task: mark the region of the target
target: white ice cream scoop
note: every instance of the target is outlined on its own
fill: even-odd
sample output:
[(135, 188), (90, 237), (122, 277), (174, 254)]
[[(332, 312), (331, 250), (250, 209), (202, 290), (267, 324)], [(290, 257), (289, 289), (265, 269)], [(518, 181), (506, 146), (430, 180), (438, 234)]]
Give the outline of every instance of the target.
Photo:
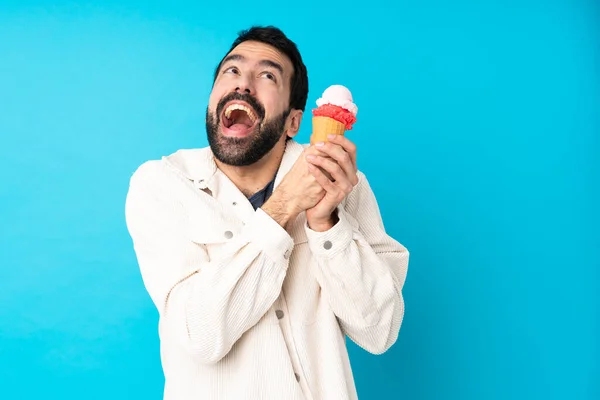
[(318, 107), (326, 104), (330, 104), (338, 106), (348, 110), (355, 116), (357, 115), (358, 108), (353, 102), (352, 94), (349, 89), (342, 85), (332, 85), (326, 89), (323, 93), (321, 98), (316, 101)]

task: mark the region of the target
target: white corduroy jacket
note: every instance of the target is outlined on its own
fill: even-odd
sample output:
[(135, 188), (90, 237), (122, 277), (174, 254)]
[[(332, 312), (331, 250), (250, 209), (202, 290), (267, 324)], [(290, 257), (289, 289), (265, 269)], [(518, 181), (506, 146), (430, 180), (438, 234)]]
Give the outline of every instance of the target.
[[(402, 290), (406, 275), (409, 255), (406, 248), (386, 234), (375, 197), (364, 175), (359, 172), (359, 182), (338, 209), (339, 221), (330, 231), (320, 233), (308, 229), (304, 213), (300, 215), (288, 232), (259, 208), (255, 212), (247, 199), (216, 166), (210, 148), (179, 151), (167, 157), (146, 162), (132, 175), (126, 202), (126, 219), (145, 286), (158, 310), (162, 365), (165, 376), (164, 398), (168, 400), (229, 399), (283, 400), (356, 399), (357, 395), (345, 342), (345, 335), (366, 350), (375, 354), (383, 353), (396, 341), (404, 313)], [(275, 181), (275, 189), (303, 151), (304, 146), (290, 139)]]

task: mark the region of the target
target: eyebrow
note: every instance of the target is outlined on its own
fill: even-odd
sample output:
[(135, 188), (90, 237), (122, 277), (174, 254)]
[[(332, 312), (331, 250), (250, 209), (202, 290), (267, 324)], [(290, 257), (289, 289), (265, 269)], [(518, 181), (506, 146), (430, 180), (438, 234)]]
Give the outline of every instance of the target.
[[(259, 61), (259, 65), (273, 68), (279, 71), (282, 76), (284, 74), (283, 67), (278, 63), (271, 60), (266, 59), (262, 59), (264, 60)], [(239, 54), (232, 54), (228, 56), (223, 60), (222, 65), (224, 65), (228, 62), (233, 61), (242, 61), (242, 62), (246, 60), (245, 57)]]

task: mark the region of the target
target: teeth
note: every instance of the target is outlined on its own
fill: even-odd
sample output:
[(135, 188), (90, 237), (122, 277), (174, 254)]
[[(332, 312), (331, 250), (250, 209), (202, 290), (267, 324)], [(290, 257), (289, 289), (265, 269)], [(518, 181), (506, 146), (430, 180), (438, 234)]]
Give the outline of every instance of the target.
[(227, 107), (225, 111), (225, 116), (229, 119), (232, 112), (232, 111), (237, 110), (241, 110), (246, 112), (254, 124), (256, 117), (250, 108), (240, 104), (232, 104)]

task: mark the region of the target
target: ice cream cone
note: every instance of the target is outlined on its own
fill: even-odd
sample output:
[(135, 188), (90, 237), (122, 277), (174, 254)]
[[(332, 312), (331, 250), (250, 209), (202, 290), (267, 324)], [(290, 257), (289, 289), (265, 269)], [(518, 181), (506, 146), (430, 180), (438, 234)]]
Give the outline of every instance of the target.
[(330, 134), (344, 135), (346, 128), (344, 124), (332, 118), (320, 116), (312, 117), (313, 129), (312, 134), (310, 140), (311, 144), (319, 142), (327, 142), (328, 140), (327, 136)]

